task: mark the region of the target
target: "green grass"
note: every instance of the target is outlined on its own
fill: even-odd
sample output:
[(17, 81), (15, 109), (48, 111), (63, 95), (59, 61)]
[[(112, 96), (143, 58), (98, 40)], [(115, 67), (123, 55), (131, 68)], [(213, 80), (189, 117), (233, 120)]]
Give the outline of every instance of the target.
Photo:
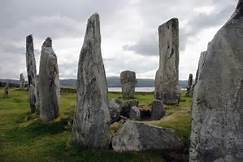
[[(71, 129), (71, 124), (76, 102), (75, 92), (71, 91), (62, 91), (61, 95), (60, 112), (60, 117), (51, 123), (47, 124), (40, 121), (37, 115), (29, 113), (28, 94), (26, 90), (10, 89), (9, 97), (3, 97), (3, 89), (0, 87), (0, 162), (31, 162), (35, 161), (54, 162), (58, 161), (63, 162), (67, 161), (70, 162), (76, 161), (83, 162), (163, 162), (162, 156), (160, 152), (144, 152), (116, 153), (110, 150), (85, 150), (69, 144)], [(166, 127), (175, 128), (178, 134), (186, 140), (188, 140), (190, 128), (190, 109), (191, 99), (183, 97), (183, 102), (178, 106), (170, 106), (166, 108), (168, 113), (168, 115), (162, 120), (155, 122), (150, 122), (153, 124)], [(141, 105), (149, 105), (153, 99), (153, 93), (139, 93), (135, 95)], [(109, 93), (109, 99), (121, 96), (121, 93)]]

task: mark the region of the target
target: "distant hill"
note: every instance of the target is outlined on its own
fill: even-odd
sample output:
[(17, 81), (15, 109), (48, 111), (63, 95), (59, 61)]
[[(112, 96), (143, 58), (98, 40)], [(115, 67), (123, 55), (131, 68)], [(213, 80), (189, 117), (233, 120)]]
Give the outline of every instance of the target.
[[(154, 79), (137, 79), (137, 87), (154, 87)], [(61, 87), (74, 88), (76, 87), (76, 79), (62, 79), (64, 80), (60, 80), (60, 83)], [(120, 78), (118, 77), (107, 77), (108, 87), (121, 87)], [(0, 86), (6, 85), (5, 84), (6, 80), (7, 81), (12, 84), (10, 85), (14, 85), (18, 86), (19, 82), (18, 80), (4, 79), (0, 79)], [(187, 84), (187, 81), (185, 80), (180, 80), (179, 83), (181, 87), (182, 88), (186, 88)]]

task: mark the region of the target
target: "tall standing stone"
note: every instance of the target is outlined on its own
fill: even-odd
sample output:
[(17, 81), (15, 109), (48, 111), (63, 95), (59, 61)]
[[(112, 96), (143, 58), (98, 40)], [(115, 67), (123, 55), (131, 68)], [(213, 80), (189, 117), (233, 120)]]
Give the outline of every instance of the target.
[(4, 88), (4, 97), (8, 97), (9, 93), (9, 83), (7, 81)]
[(32, 35), (28, 35), (26, 38), (26, 64), (27, 70), (28, 82), (29, 96), (30, 108), (32, 113), (34, 113), (36, 110), (36, 62), (34, 54), (34, 50), (33, 39)]
[(18, 87), (23, 88), (25, 87), (25, 79), (23, 73), (21, 73), (20, 76), (19, 84), (20, 86)]
[(40, 112), (40, 97), (39, 90), (40, 92), (39, 85), (39, 75), (36, 75), (36, 111), (38, 115)]
[(188, 82), (186, 95), (188, 96), (192, 96), (193, 82), (193, 74), (189, 74)]
[(179, 101), (180, 96), (178, 83), (178, 79), (179, 53), (179, 26), (178, 19), (174, 18), (163, 24), (158, 28), (159, 36), (159, 51), (160, 55), (159, 68), (156, 73), (155, 84), (155, 98), (159, 100), (164, 100), (162, 101), (166, 104), (177, 104)]
[(110, 120), (110, 116), (108, 106), (108, 97), (107, 95), (108, 91), (105, 71), (102, 58), (101, 51), (101, 43), (100, 26), (99, 15), (94, 13), (88, 20), (86, 32), (82, 49), (80, 55), (78, 68), (77, 87), (77, 108), (75, 114), (73, 123), (72, 136), (72, 141), (77, 144), (83, 147), (92, 148), (108, 148), (110, 143), (111, 134), (109, 128)]
[(39, 85), (40, 105), (40, 118), (44, 121), (50, 121), (58, 117), (59, 113), (59, 97), (60, 93), (59, 82), (59, 72), (58, 68), (57, 57), (55, 53), (52, 48), (52, 42), (51, 38), (47, 38), (43, 44), (42, 46), (40, 62), (39, 75)]
[(193, 96), (192, 123), (190, 154), (190, 162), (239, 162), (243, 161), (243, 54), (243, 48), (242, 44), (243, 40), (243, 0), (239, 0), (236, 10), (231, 18), (217, 33), (212, 41), (209, 45), (202, 65), (198, 73), (198, 77)]
[(137, 82), (136, 77), (136, 73), (132, 71), (123, 71), (120, 75), (120, 79), (122, 87), (122, 92), (123, 98), (127, 98), (129, 99), (134, 98), (135, 92), (135, 87)]

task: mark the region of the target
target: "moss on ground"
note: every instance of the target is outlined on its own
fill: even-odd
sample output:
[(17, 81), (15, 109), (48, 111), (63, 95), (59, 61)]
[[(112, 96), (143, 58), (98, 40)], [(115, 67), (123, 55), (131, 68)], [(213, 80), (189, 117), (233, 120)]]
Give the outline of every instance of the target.
[[(29, 113), (28, 94), (26, 90), (10, 89), (9, 97), (2, 97), (3, 89), (0, 87), (0, 161), (7, 162), (22, 162), (43, 161), (50, 162), (61, 161), (98, 162), (163, 162), (162, 156), (160, 152), (142, 152), (138, 153), (134, 152), (126, 153), (117, 153), (107, 150), (109, 151), (86, 150), (69, 144), (72, 120), (75, 108), (76, 100), (75, 91), (62, 91), (61, 95), (60, 112), (60, 117), (51, 123), (47, 124), (40, 121), (37, 115)], [(191, 98), (182, 97), (183, 101), (179, 106), (168, 106), (166, 109), (168, 113), (166, 117), (159, 121), (151, 121), (152, 124), (165, 127), (174, 128), (180, 136), (187, 140), (188, 140), (190, 129), (190, 110)], [(153, 99), (153, 93), (137, 93), (136, 97), (142, 105), (149, 105)], [(119, 93), (109, 93), (109, 98), (116, 98), (122, 95)]]

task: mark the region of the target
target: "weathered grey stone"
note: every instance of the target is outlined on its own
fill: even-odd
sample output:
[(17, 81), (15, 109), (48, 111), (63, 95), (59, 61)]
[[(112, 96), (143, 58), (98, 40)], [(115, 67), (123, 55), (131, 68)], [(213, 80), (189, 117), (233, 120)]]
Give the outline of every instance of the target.
[(123, 71), (120, 75), (120, 79), (122, 87), (122, 92), (123, 98), (127, 98), (128, 99), (134, 98), (135, 92), (135, 87), (137, 82), (136, 77), (136, 73), (132, 71)]
[(34, 50), (33, 39), (32, 35), (28, 35), (26, 38), (26, 63), (27, 71), (28, 81), (29, 97), (30, 109), (33, 114), (36, 110), (36, 63), (34, 54)]
[(25, 88), (25, 79), (23, 73), (21, 73), (20, 76), (19, 85), (21, 86), (18, 86), (22, 89)]
[(164, 107), (163, 102), (160, 100), (154, 100), (152, 104), (151, 119), (154, 120), (160, 120), (165, 114), (166, 113)]
[(55, 53), (52, 48), (52, 42), (51, 38), (47, 38), (43, 44), (42, 46), (40, 62), (39, 75), (39, 85), (40, 105), (40, 118), (44, 121), (50, 121), (58, 117), (59, 113), (59, 97), (60, 93), (59, 82), (59, 72), (58, 68), (57, 57)]
[(164, 24), (160, 25), (158, 30), (159, 32), (159, 47), (160, 57), (159, 68), (156, 73), (155, 82), (155, 98), (159, 100), (161, 100), (166, 104), (175, 104), (179, 103), (180, 94), (178, 88), (178, 71), (179, 61), (179, 26), (178, 19), (174, 18)]
[(193, 82), (193, 74), (189, 74), (188, 83), (187, 87), (186, 96), (192, 96)]
[(178, 150), (182, 149), (183, 145), (182, 141), (175, 135), (175, 131), (171, 129), (157, 127), (140, 122), (131, 121), (127, 121), (124, 125), (113, 138), (112, 141), (112, 148), (116, 151), (121, 152), (130, 151), (134, 151), (155, 150), (162, 150), (166, 151), (170, 150)]
[(111, 119), (111, 123), (113, 123), (119, 120), (120, 116), (120, 113), (121, 109), (119, 104), (114, 100), (114, 99), (110, 101), (109, 104), (109, 108)]
[(201, 53), (200, 56), (198, 63), (198, 69), (197, 69), (195, 81), (192, 87), (192, 91), (191, 92), (193, 97), (193, 95), (194, 91), (196, 83), (197, 83), (199, 76), (199, 75), (204, 64), (207, 52), (205, 51)]
[(124, 116), (129, 118), (130, 109), (134, 106), (136, 106), (136, 108), (139, 104), (138, 100), (136, 99), (122, 100), (124, 99), (116, 99), (116, 101), (120, 106), (120, 115)]
[(9, 83), (7, 81), (4, 88), (4, 97), (8, 97), (9, 93)]
[(204, 59), (200, 62), (197, 81), (193, 94), (192, 125), (190, 153), (190, 162), (239, 162), (243, 161), (243, 54), (243, 48), (242, 44), (243, 40), (243, 0), (240, 0), (235, 12), (231, 18), (217, 33), (212, 41), (209, 45)]
[(35, 88), (37, 89), (35, 89), (36, 95), (36, 111), (38, 115), (40, 112), (40, 100), (39, 87), (39, 75), (36, 75), (36, 84)]
[(129, 119), (136, 120), (140, 120), (141, 118), (140, 111), (138, 107), (136, 106), (132, 106), (129, 113)]
[(107, 148), (109, 147), (111, 135), (109, 127), (110, 127), (110, 115), (108, 105), (108, 97), (107, 95), (108, 91), (106, 77), (101, 52), (101, 45), (100, 26), (99, 15), (94, 13), (88, 20), (86, 32), (82, 49), (81, 50), (78, 69), (77, 92), (77, 107), (74, 119), (72, 133), (72, 141), (77, 144), (81, 145), (82, 147), (93, 148)]

